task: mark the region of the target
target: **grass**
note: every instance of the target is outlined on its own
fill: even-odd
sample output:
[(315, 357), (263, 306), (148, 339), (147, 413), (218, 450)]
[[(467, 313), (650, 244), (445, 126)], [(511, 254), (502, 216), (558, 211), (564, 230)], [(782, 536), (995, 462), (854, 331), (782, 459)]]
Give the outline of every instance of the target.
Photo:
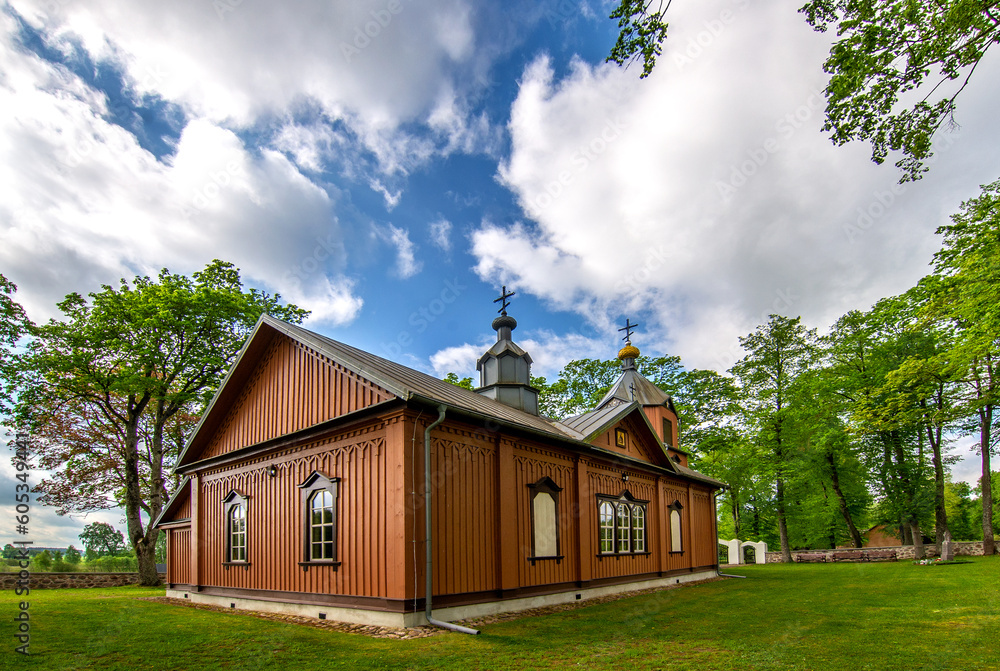
[(1000, 669), (1000, 557), (987, 557), (959, 566), (917, 566), (910, 563), (767, 565), (730, 570), (749, 577), (702, 584), (551, 614), (483, 626), (481, 637), (453, 633), (413, 640), (378, 639), (253, 618), (234, 612), (214, 612), (137, 600), (163, 591), (129, 587), (108, 589), (38, 590), (30, 593), (31, 658), (14, 655), (13, 621), (19, 599), (10, 591), (0, 594), (0, 621), (4, 622), (0, 668), (45, 669), (250, 669), (283, 668), (338, 669), (537, 669), (560, 668), (609, 669)]

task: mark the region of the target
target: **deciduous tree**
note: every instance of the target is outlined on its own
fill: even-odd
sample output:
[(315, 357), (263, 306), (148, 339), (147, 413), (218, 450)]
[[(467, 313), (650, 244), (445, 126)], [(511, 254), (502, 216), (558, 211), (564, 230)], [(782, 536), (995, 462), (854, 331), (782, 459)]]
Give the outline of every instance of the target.
[(115, 556), (125, 551), (125, 539), (121, 531), (116, 530), (112, 525), (101, 522), (95, 522), (85, 526), (79, 537), (89, 554), (91, 550), (96, 556)]
[(799, 319), (771, 314), (768, 323), (760, 326), (752, 333), (740, 338), (740, 344), (748, 354), (730, 369), (740, 382), (745, 394), (757, 440), (770, 454), (775, 472), (775, 508), (783, 561), (791, 562), (787, 517), (785, 490), (791, 453), (789, 435), (792, 430), (792, 408), (790, 404), (792, 388), (797, 379), (812, 363), (816, 352), (815, 331), (806, 329)]
[(978, 448), (982, 463), (980, 486), (983, 508), (982, 524), (985, 547), (990, 554), (995, 546), (993, 530), (993, 491), (991, 483), (991, 455), (1000, 440), (1000, 413), (997, 409), (1000, 398), (1000, 180), (982, 187), (980, 195), (962, 204), (960, 212), (952, 217), (952, 224), (940, 227), (937, 232), (944, 236), (942, 248), (935, 256), (935, 269), (941, 277), (925, 313), (932, 319), (945, 320), (954, 332), (954, 339), (947, 353), (950, 362), (960, 369), (965, 391), (958, 408), (968, 417), (974, 417), (968, 432), (978, 434)]
[(58, 306), (66, 317), (36, 328), (23, 369), (33, 376), (20, 392), (18, 419), (34, 435), (34, 451), (45, 459), (65, 465), (39, 485), (43, 502), (59, 506), (62, 511), (84, 511), (116, 504), (124, 508), (129, 541), (136, 554), (142, 584), (155, 585), (159, 581), (155, 568), (155, 547), (159, 533), (150, 523), (159, 515), (169, 495), (166, 472), (176, 455), (185, 424), (184, 417), (192, 417), (219, 383), (260, 315), (266, 312), (290, 321), (301, 321), (307, 312), (254, 289), (243, 291), (238, 268), (217, 260), (190, 278), (163, 270), (155, 280), (142, 276), (90, 295), (92, 302), (72, 293)]
[(15, 347), (20, 339), (28, 333), (32, 325), (24, 310), (13, 298), (18, 287), (0, 273), (0, 418), (7, 413), (12, 402), (12, 392), (16, 382), (17, 372)]

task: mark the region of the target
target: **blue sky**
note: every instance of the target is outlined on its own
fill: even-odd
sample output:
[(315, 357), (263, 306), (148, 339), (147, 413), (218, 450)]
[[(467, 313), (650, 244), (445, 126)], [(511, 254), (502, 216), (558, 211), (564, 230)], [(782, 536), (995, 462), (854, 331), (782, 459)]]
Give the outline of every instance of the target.
[[(774, 311), (799, 316), (822, 331), (844, 312), (906, 289), (925, 273), (938, 241), (933, 232), (979, 185), (997, 179), (995, 106), (1000, 60), (992, 53), (960, 100), (956, 127), (942, 135), (932, 172), (917, 184), (899, 188), (893, 163), (873, 165), (866, 146), (833, 147), (821, 130), (828, 36), (811, 31), (791, 3), (718, 0), (672, 5), (669, 42), (652, 77), (602, 63), (617, 35), (603, 0), (483, 3), (460, 0), (266, 3), (261, 0), (196, 0), (165, 3), (52, 0), (17, 0), (0, 4), (0, 271), (19, 286), (18, 298), (36, 321), (49, 319), (62, 295), (164, 268), (189, 274), (216, 257), (238, 264), (246, 282), (313, 310), (309, 328), (431, 373), (476, 376), (475, 361), (492, 338), (493, 299), (503, 284), (517, 291), (511, 310), (520, 325), (514, 336), (533, 355), (534, 373), (552, 377), (572, 358), (615, 356), (625, 316), (642, 324), (634, 341), (647, 354), (679, 354), (688, 366), (725, 370), (741, 356), (737, 341)], [(71, 542), (74, 520), (53, 520), (44, 542)], [(957, 477), (972, 477), (975, 464), (955, 468)]]

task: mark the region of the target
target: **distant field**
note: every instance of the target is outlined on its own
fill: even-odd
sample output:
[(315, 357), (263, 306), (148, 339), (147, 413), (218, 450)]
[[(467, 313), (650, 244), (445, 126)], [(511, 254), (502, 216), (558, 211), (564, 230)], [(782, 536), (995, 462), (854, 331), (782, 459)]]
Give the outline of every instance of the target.
[(605, 669), (892, 669), (1000, 669), (1000, 556), (961, 565), (922, 567), (910, 563), (770, 565), (729, 570), (749, 577), (686, 587), (563, 612), (484, 626), (478, 638), (455, 633), (415, 640), (385, 640), (257, 619), (235, 612), (213, 612), (137, 600), (163, 591), (129, 587), (94, 590), (37, 590), (30, 595), (31, 658), (15, 654), (13, 637), (18, 598), (10, 591), (0, 593), (1, 669), (270, 669), (537, 669), (560, 668)]

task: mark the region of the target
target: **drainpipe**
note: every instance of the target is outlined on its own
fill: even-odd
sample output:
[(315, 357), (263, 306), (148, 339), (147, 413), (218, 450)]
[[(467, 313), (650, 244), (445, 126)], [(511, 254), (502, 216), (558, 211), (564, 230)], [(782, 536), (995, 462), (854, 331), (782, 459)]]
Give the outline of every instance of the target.
[(425, 616), (429, 624), (467, 634), (478, 635), (478, 630), (451, 623), (441, 621), (432, 617), (432, 580), (433, 576), (432, 541), (432, 533), (431, 450), (430, 436), (433, 429), (445, 420), (446, 408), (443, 404), (438, 406), (439, 418), (426, 427), (424, 434), (425, 518), (426, 552), (425, 585)]

